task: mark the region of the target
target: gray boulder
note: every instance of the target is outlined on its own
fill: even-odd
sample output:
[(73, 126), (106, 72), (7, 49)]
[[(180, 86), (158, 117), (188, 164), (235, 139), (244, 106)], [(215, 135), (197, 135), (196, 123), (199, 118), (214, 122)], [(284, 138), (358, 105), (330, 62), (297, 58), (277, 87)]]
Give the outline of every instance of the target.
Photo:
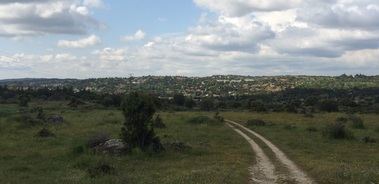
[(98, 153), (109, 154), (115, 155), (119, 155), (126, 151), (126, 147), (122, 140), (120, 139), (111, 139), (107, 141), (106, 142), (95, 147), (95, 151)]
[(47, 120), (49, 123), (54, 124), (63, 124), (64, 120), (65, 119), (61, 116), (57, 115), (52, 115), (54, 116), (50, 116)]

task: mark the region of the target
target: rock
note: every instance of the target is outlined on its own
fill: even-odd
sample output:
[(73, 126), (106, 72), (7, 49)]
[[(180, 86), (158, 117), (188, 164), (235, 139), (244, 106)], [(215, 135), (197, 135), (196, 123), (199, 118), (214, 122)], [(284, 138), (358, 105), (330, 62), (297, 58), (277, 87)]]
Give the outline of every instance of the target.
[(107, 141), (106, 142), (95, 147), (95, 152), (100, 153), (106, 154), (110, 154), (119, 155), (126, 151), (126, 147), (122, 140), (120, 139), (111, 139)]
[(87, 147), (92, 148), (94, 148), (100, 145), (105, 143), (107, 141), (111, 139), (110, 135), (108, 133), (104, 132), (101, 132), (97, 133), (91, 136), (87, 141)]
[(62, 116), (56, 115), (52, 115), (54, 116), (50, 116), (47, 120), (49, 123), (56, 124), (62, 124), (64, 122), (64, 118)]

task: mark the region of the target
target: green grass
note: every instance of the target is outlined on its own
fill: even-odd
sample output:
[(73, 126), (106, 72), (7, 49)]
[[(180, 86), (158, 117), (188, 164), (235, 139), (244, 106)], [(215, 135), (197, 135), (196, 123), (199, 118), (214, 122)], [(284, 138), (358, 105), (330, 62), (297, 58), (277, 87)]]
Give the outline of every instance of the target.
[[(250, 126), (250, 128), (258, 132), (270, 140), (284, 151), (293, 160), (310, 174), (314, 178), (320, 183), (339, 183), (343, 184), (354, 183), (379, 183), (379, 143), (367, 144), (359, 140), (366, 135), (379, 140), (379, 133), (375, 130), (378, 126), (379, 115), (371, 114), (360, 114), (366, 125), (367, 129), (348, 129), (354, 133), (355, 139), (349, 140), (332, 140), (322, 136), (322, 129), (329, 123), (334, 121), (338, 117), (343, 115), (336, 113), (315, 114), (315, 118), (307, 118), (302, 115), (283, 113), (273, 113), (261, 114), (245, 112), (226, 112), (222, 114), (226, 118), (241, 122), (245, 122), (250, 119), (260, 119), (274, 123), (268, 126)], [(312, 131), (306, 130), (310, 127), (314, 127), (318, 131)]]
[[(44, 126), (28, 127), (20, 126), (18, 119), (19, 114), (17, 105), (0, 105), (0, 183), (20, 184), (18, 183), (77, 183), (81, 184), (104, 183), (221, 183), (247, 183), (250, 176), (248, 169), (254, 162), (254, 156), (247, 142), (241, 137), (224, 124), (212, 123), (193, 124), (188, 122), (195, 117), (204, 116), (213, 117), (214, 113), (188, 112), (160, 113), (161, 117), (166, 125), (167, 129), (155, 129), (163, 142), (173, 142), (178, 141), (186, 143), (192, 148), (180, 152), (169, 148), (166, 152), (156, 155), (150, 155), (136, 152), (131, 155), (117, 157), (104, 155), (94, 154), (85, 148), (84, 153), (74, 153), (75, 148), (85, 145), (88, 138), (96, 132), (107, 132), (118, 139), (123, 119), (121, 112), (115, 109), (106, 109), (97, 107), (90, 104), (78, 109), (73, 109), (66, 106), (67, 102), (33, 102), (29, 107), (42, 106), (48, 115), (56, 114), (61, 115), (65, 118), (65, 123), (60, 126), (52, 126), (48, 127), (57, 137), (45, 139), (34, 136)], [(322, 129), (329, 123), (344, 114), (334, 113), (314, 114), (315, 118), (307, 118), (302, 115), (285, 113), (224, 112), (221, 115), (228, 119), (243, 122), (252, 119), (261, 119), (267, 122), (267, 126), (252, 126), (248, 127), (260, 133), (279, 147), (302, 168), (308, 172), (318, 183), (379, 183), (379, 143), (366, 144), (361, 141), (362, 137), (368, 136), (379, 141), (379, 115), (371, 114), (360, 114), (365, 124), (366, 129), (353, 129), (347, 126), (356, 138), (349, 140), (332, 140), (322, 136)], [(103, 162), (107, 163), (115, 168), (115, 173), (94, 178), (90, 177), (88, 170)], [(261, 141), (257, 141), (271, 158), (272, 153)], [(285, 173), (285, 168), (278, 168), (278, 173)], [(308, 131), (311, 126), (313, 131)]]
[[(131, 155), (117, 157), (104, 155), (94, 154), (86, 149), (83, 154), (73, 152), (74, 148), (85, 145), (87, 139), (96, 132), (103, 131), (110, 133), (114, 138), (118, 138), (123, 118), (119, 110), (92, 109), (88, 107), (77, 109), (67, 108), (64, 102), (57, 102), (45, 104), (36, 102), (29, 106), (43, 106), (47, 114), (58, 114), (63, 116), (65, 120), (64, 125), (48, 127), (57, 137), (44, 139), (34, 136), (43, 126), (29, 127), (22, 127), (15, 117), (19, 116), (17, 105), (0, 105), (0, 143), (0, 183), (21, 184), (46, 183), (50, 184), (59, 183), (78, 183), (82, 184), (103, 183), (176, 183), (247, 183), (249, 176), (248, 168), (253, 162), (253, 155), (247, 143), (227, 126), (223, 124), (203, 124), (195, 125), (186, 122), (190, 119), (203, 113), (161, 113), (161, 116), (168, 128), (156, 130), (163, 142), (181, 141), (191, 146), (191, 149), (180, 152), (169, 149), (165, 152), (157, 155), (150, 155), (136, 152)], [(87, 170), (102, 162), (106, 162), (116, 169), (114, 174), (91, 178)]]

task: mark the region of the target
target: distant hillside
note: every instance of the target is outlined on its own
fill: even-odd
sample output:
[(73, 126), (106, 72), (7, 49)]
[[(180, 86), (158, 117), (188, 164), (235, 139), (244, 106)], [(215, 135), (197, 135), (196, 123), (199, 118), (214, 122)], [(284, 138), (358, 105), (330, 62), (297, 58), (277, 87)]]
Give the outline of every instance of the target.
[(336, 77), (322, 76), (267, 76), (263, 77), (241, 76), (227, 75), (225, 76), (195, 77), (167, 76), (153, 76), (122, 78), (110, 78), (88, 79), (81, 80), (77, 79), (18, 79), (0, 80), (0, 85), (13, 89), (22, 88), (24, 89), (29, 88), (37, 89), (42, 88), (72, 87), (76, 90), (87, 90), (102, 93), (123, 93), (131, 89), (136, 90), (146, 91), (162, 95), (167, 95), (177, 93), (182, 93), (187, 96), (225, 96), (248, 95), (260, 93), (275, 92), (296, 88), (302, 88), (309, 89), (313, 88), (322, 89), (339, 89), (368, 88), (379, 87), (379, 76), (368, 76), (360, 75), (350, 76), (344, 75)]

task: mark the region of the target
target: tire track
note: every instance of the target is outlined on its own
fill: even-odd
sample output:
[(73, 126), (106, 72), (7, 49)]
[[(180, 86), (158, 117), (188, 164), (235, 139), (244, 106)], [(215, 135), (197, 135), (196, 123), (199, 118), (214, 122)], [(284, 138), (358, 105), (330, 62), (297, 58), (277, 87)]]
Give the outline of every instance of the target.
[(258, 138), (263, 142), (271, 149), (278, 160), (289, 170), (290, 176), (293, 179), (302, 184), (312, 184), (316, 183), (292, 161), (276, 146), (268, 140), (259, 134), (233, 121), (227, 120), (226, 119), (227, 122), (244, 130)]
[(267, 156), (257, 143), (244, 133), (240, 130), (228, 123), (226, 124), (248, 141), (254, 151), (256, 155), (256, 161), (257, 163), (252, 167), (251, 172), (252, 177), (251, 179), (253, 183), (262, 184), (272, 184), (276, 182), (277, 181), (277, 177), (274, 173), (275, 167)]

